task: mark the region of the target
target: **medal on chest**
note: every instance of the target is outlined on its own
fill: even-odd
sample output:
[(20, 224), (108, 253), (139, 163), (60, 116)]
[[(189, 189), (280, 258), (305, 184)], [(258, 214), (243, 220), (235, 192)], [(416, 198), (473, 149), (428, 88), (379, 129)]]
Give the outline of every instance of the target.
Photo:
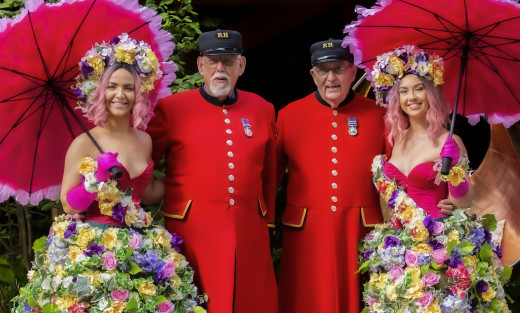
[(244, 130), (244, 132), (247, 137), (252, 137), (253, 133), (252, 134), (251, 126), (247, 118), (242, 118), (242, 123)]
[(356, 136), (358, 132), (357, 129), (357, 122), (355, 117), (348, 117), (348, 131), (351, 136)]

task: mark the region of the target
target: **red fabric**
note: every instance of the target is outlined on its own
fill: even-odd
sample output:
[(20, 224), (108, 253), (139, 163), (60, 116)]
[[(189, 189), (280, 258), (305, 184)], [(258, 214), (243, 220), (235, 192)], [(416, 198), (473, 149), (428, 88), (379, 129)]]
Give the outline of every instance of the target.
[[(284, 227), (283, 246), (279, 282), (280, 313), (332, 313), (359, 312), (360, 291), (357, 271), (357, 245), (365, 231), (361, 223), (361, 208), (378, 212), (378, 222), (382, 221), (378, 197), (372, 185), (370, 167), (373, 157), (384, 152), (385, 148), (383, 110), (372, 101), (358, 95), (349, 103), (337, 109), (338, 115), (334, 116), (333, 109), (321, 104), (313, 94), (294, 102), (279, 111), (277, 125), (277, 159), (279, 180), (288, 166), (287, 209), (306, 208), (307, 214), (301, 228)], [(352, 137), (348, 132), (348, 117), (356, 117), (358, 134)], [(336, 213), (331, 210), (332, 204), (336, 206)], [(332, 183), (337, 183), (337, 189), (332, 189)], [(332, 153), (332, 147), (336, 147), (338, 152)], [(332, 162), (333, 157), (338, 160), (337, 165)], [(337, 197), (337, 202), (332, 202), (332, 196)], [(332, 175), (333, 170), (338, 172), (337, 176)], [(335, 121), (337, 128), (332, 127)]]
[(434, 182), (437, 176), (437, 171), (432, 170), (435, 162), (427, 162), (419, 164), (413, 168), (407, 176), (402, 173), (396, 166), (388, 162), (384, 164), (384, 173), (391, 179), (395, 179), (397, 184), (405, 189), (404, 190), (417, 204), (421, 208), (428, 214), (433, 216), (436, 219), (445, 216), (437, 206), (440, 200), (446, 199), (448, 195), (447, 183), (440, 181), (439, 185)]
[[(277, 297), (276, 286), (269, 248), (268, 222), (274, 222), (275, 169), (274, 142), (274, 107), (256, 94), (239, 91), (237, 103), (221, 107), (208, 103), (197, 89), (179, 93), (161, 100), (156, 107), (156, 115), (149, 125), (148, 130), (153, 139), (155, 160), (166, 154), (166, 191), (164, 211), (166, 217), (165, 224), (167, 229), (180, 235), (184, 240), (184, 253), (196, 272), (195, 277), (198, 286), (209, 296), (208, 311), (212, 313), (277, 312)], [(253, 134), (250, 138), (245, 133), (241, 118), (247, 118)], [(258, 202), (265, 203), (267, 213), (264, 217)], [(229, 192), (230, 187), (234, 188), (234, 193)], [(227, 156), (231, 150), (233, 157)], [(229, 204), (232, 198), (235, 205)], [(224, 121), (229, 118), (229, 125)]]
[[(117, 180), (118, 186), (121, 190), (125, 190), (129, 187), (133, 188), (132, 189), (132, 196), (135, 201), (140, 202), (140, 198), (143, 192), (149, 183), (153, 176), (153, 167), (154, 163), (152, 161), (144, 171), (137, 176), (132, 179), (125, 167), (121, 165), (120, 168), (122, 171), (122, 176)], [(85, 221), (97, 222), (105, 224), (123, 226), (121, 225), (125, 225), (113, 219), (109, 216), (101, 214), (97, 201), (94, 201), (92, 205), (89, 208), (86, 213)]]

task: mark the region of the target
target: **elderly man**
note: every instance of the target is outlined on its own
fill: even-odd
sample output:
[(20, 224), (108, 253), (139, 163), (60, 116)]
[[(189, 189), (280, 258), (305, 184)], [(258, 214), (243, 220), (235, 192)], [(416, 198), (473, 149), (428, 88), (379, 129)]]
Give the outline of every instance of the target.
[(356, 313), (360, 311), (360, 291), (357, 273), (357, 244), (365, 232), (364, 228), (382, 221), (378, 197), (372, 185), (370, 167), (373, 157), (384, 152), (385, 146), (383, 115), (385, 111), (373, 101), (356, 94), (350, 87), (355, 78), (357, 67), (353, 65), (353, 56), (348, 50), (341, 47), (341, 40), (328, 40), (313, 44), (310, 49), (312, 66), (310, 73), (317, 87), (317, 91), (288, 105), (279, 112), (277, 124), (277, 142), (278, 182), (288, 167), (287, 204), (283, 218), (283, 246), (279, 282), (280, 313)]
[(159, 101), (148, 130), (153, 140), (153, 155), (156, 162), (165, 154), (166, 160), (166, 193), (164, 205), (165, 227), (184, 239), (184, 253), (195, 271), (195, 279), (202, 291), (209, 296), (208, 311), (214, 313), (277, 312), (277, 296), (276, 283), (270, 255), (268, 226), (273, 226), (274, 218), (275, 171), (274, 122), (275, 116), (273, 106), (258, 95), (235, 89), (237, 79), (245, 72), (246, 60), (242, 53), (242, 38), (239, 32), (228, 30), (217, 30), (204, 33), (200, 36), (200, 56), (197, 60), (198, 69), (204, 79), (204, 85), (198, 89), (178, 93)]

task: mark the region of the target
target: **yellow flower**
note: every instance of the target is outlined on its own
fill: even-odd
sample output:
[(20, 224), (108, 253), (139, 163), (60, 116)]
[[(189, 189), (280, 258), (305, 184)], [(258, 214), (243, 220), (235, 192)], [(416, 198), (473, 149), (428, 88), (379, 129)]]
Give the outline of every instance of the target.
[(388, 59), (389, 63), (393, 66), (394, 70), (398, 77), (399, 78), (401, 78), (403, 76), (403, 72), (405, 63), (394, 54), (391, 54)]
[(465, 175), (464, 170), (459, 166), (455, 166), (451, 168), (448, 175), (447, 174), (447, 179), (450, 181), (453, 186), (457, 186), (462, 182), (463, 182)]
[(96, 164), (96, 163), (93, 158), (89, 157), (84, 157), (80, 163), (78, 165), (78, 172), (83, 175), (88, 174), (86, 173), (91, 173), (95, 172), (97, 167)]
[(112, 305), (113, 311), (113, 313), (122, 313), (124, 310), (126, 306), (124, 302), (115, 301)]
[(417, 214), (417, 210), (413, 207), (412, 206), (408, 206), (399, 214), (398, 214), (401, 219), (406, 221), (410, 221), (414, 219), (415, 218)]
[(405, 295), (404, 296), (405, 298), (412, 299), (418, 299), (423, 297), (424, 295), (423, 288), (423, 284), (420, 275), (420, 269), (417, 265), (413, 267), (407, 267), (404, 272), (405, 276), (406, 275), (411, 272), (412, 282), (412, 286), (407, 290)]
[(145, 49), (145, 55), (141, 62), (139, 63), (139, 67), (142, 72), (145, 73), (151, 73), (155, 71), (158, 67), (159, 62), (156, 56), (152, 50), (148, 48), (149, 49)]
[(474, 256), (467, 256), (462, 258), (464, 265), (468, 266), (466, 267), (470, 267), (474, 269), (478, 268), (477, 267), (477, 264), (479, 261), (477, 257), (473, 255)]
[(79, 230), (78, 235), (77, 245), (83, 249), (84, 250), (85, 250), (90, 242), (90, 241), (94, 240), (95, 236), (95, 232), (94, 229), (90, 228), (83, 228)]
[(122, 62), (130, 64), (133, 64), (136, 52), (137, 52), (135, 49), (127, 50), (120, 44), (118, 44), (114, 49), (114, 51), (116, 58), (118, 62)]
[(433, 253), (433, 250), (428, 244), (424, 243), (419, 243), (411, 248), (411, 250), (420, 253), (429, 253), (429, 254)]
[(434, 86), (442, 85), (444, 82), (443, 78), (443, 74), (442, 70), (435, 70), (433, 74), (433, 78)]
[(377, 86), (393, 86), (394, 82), (395, 84), (395, 79), (393, 75), (382, 73), (380, 72), (374, 79), (375, 82)]
[(136, 215), (138, 214), (133, 214), (128, 211), (127, 212), (125, 216), (125, 221), (126, 225), (130, 226), (137, 221), (138, 216)]
[(396, 286), (394, 284), (390, 284), (392, 285), (386, 286), (387, 295), (389, 299), (389, 300), (393, 301), (397, 300), (398, 296), (398, 294), (396, 292)]
[(95, 55), (87, 59), (87, 63), (93, 68), (96, 75), (101, 75), (103, 72), (105, 68), (105, 64), (102, 58), (98, 55)]
[(69, 307), (73, 306), (73, 305), (78, 301), (71, 297), (61, 298), (57, 297), (55, 301), (55, 305), (61, 310), (67, 312)]
[(182, 282), (179, 276), (175, 274), (175, 275), (172, 276), (170, 280), (173, 282), (173, 286), (176, 287), (180, 287)]
[(147, 76), (145, 79), (141, 79), (141, 84), (142, 92), (147, 92), (154, 89), (154, 82), (156, 77), (155, 72), (152, 72), (151, 75)]
[(484, 301), (489, 302), (496, 296), (496, 293), (494, 289), (490, 286), (488, 290), (480, 295), (482, 296), (482, 297)]
[(154, 296), (156, 292), (155, 287), (153, 284), (148, 284), (144, 282), (141, 282), (138, 287), (138, 291), (143, 295), (145, 295)]
[(69, 256), (74, 262), (78, 256), (83, 254), (83, 250), (80, 248), (76, 246), (70, 246), (69, 251)]
[(438, 303), (438, 301), (439, 300), (435, 299), (430, 306), (423, 311), (425, 313), (441, 313), (441, 309)]
[(157, 245), (161, 245), (167, 249), (170, 247), (171, 243), (171, 239), (166, 236), (166, 231), (163, 229), (162, 228), (158, 235), (156, 239), (155, 237), (155, 241)]
[(65, 238), (64, 237), (64, 233), (66, 230), (68, 226), (69, 225), (65, 222), (55, 222), (52, 226), (54, 234), (55, 235), (61, 239)]
[(55, 268), (55, 272), (56, 276), (58, 276), (62, 278), (63, 278), (64, 274), (64, 272), (65, 272), (62, 264), (57, 264)]
[(119, 229), (114, 227), (112, 227), (104, 231), (101, 244), (104, 245), (107, 250), (112, 250), (117, 245), (118, 241), (117, 237), (118, 235)]
[(416, 221), (412, 222), (411, 227), (414, 237), (417, 241), (424, 241), (428, 238), (429, 234), (428, 230), (426, 228), (422, 222), (418, 220), (414, 220)]
[(448, 240), (450, 241), (455, 240), (458, 244), (459, 242), (459, 234), (457, 230), (455, 229), (453, 229), (448, 235)]
[(389, 201), (391, 197), (393, 192), (397, 189), (395, 184), (390, 184), (384, 191), (382, 194), (386, 202), (388, 202)]

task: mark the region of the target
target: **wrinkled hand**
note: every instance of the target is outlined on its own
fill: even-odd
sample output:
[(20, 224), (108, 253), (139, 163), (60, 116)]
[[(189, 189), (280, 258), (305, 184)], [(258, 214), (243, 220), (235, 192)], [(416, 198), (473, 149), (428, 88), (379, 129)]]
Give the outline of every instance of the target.
[(449, 137), (448, 137), (445, 142), (442, 148), (440, 155), (442, 158), (446, 157), (451, 158), (452, 162), (451, 161), (451, 166), (452, 166), (457, 163), (460, 155), (460, 149), (458, 145), (454, 139)]
[(96, 174), (96, 178), (100, 181), (107, 181), (110, 177), (112, 174), (110, 171), (111, 168), (116, 166), (118, 167), (122, 167), (122, 164), (118, 161), (117, 160), (118, 153), (106, 152), (107, 153), (100, 154), (97, 159), (98, 167)]
[(440, 211), (444, 214), (449, 216), (453, 215), (453, 210), (454, 212), (457, 208), (451, 201), (450, 199), (444, 199), (440, 201), (439, 202), (437, 206), (437, 207), (442, 210)]

